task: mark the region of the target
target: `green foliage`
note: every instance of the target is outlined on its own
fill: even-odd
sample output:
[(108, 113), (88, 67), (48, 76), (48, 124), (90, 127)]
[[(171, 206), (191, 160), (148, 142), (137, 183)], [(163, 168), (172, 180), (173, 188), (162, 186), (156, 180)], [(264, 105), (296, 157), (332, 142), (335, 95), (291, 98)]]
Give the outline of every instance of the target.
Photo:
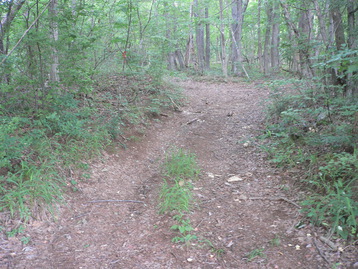
[(188, 213), (193, 203), (192, 192), (192, 185), (190, 180), (196, 179), (200, 172), (196, 162), (194, 154), (188, 153), (181, 149), (175, 149), (169, 154), (165, 162), (163, 167), (165, 179), (164, 180), (159, 198), (161, 200), (160, 205), (160, 213), (172, 212), (173, 211), (177, 213), (173, 218), (178, 224), (173, 225), (170, 229), (179, 231), (180, 235), (173, 238), (172, 241), (176, 243), (186, 243), (197, 238), (197, 236), (191, 234), (190, 232), (195, 229), (190, 225), (190, 220), (184, 218), (184, 213)]
[(267, 129), (262, 137), (271, 141), (262, 147), (268, 154), (273, 164), (283, 167), (298, 167), (304, 169), (306, 176), (303, 180), (311, 190), (312, 194), (303, 202), (305, 206), (304, 211), (314, 224), (320, 225), (325, 224), (331, 227), (332, 231), (344, 238), (357, 233), (357, 225), (356, 221), (358, 204), (357, 188), (358, 180), (356, 173), (358, 169), (357, 146), (358, 137), (357, 128), (357, 116), (358, 106), (354, 99), (341, 98), (332, 94), (318, 81), (298, 81), (293, 80), (284, 82), (280, 81), (272, 84), (273, 92), (270, 105), (268, 107), (268, 120)]
[(302, 203), (306, 208), (303, 210), (315, 225), (320, 225), (327, 222), (331, 226), (331, 230), (346, 240), (349, 235), (356, 236), (358, 227), (356, 218), (358, 215), (358, 202), (353, 199), (353, 195), (352, 186), (349, 184), (344, 184), (340, 178), (336, 183), (335, 181), (332, 188), (327, 189), (325, 195), (314, 195)]
[(246, 257), (247, 257), (247, 261), (250, 262), (256, 258), (259, 257), (266, 258), (266, 254), (264, 252), (264, 248), (258, 248), (253, 250), (249, 253), (248, 253)]
[(188, 212), (190, 208), (192, 200), (192, 196), (191, 192), (192, 188), (190, 183), (185, 183), (182, 181), (174, 180), (174, 183), (169, 183), (165, 181), (162, 186), (161, 192), (159, 197), (162, 202), (160, 204), (160, 213), (175, 211), (182, 212)]
[(164, 164), (165, 176), (178, 180), (189, 180), (187, 179), (195, 180), (199, 176), (200, 170), (196, 162), (196, 155), (187, 152), (182, 149), (176, 149), (178, 150), (173, 150), (171, 154), (167, 158), (166, 162)]
[(178, 222), (179, 223), (174, 225), (169, 229), (179, 232), (180, 236), (177, 236), (172, 239), (172, 242), (177, 243), (187, 243), (190, 241), (197, 239), (197, 236), (190, 233), (190, 232), (194, 230), (190, 223), (190, 220), (184, 219), (184, 216), (180, 214), (181, 215), (176, 215), (172, 218)]

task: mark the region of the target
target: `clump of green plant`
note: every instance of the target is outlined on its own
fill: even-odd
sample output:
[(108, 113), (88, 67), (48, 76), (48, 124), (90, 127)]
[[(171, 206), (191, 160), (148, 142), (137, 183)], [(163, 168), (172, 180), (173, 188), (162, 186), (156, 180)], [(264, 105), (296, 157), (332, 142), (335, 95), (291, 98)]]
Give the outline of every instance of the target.
[(339, 90), (323, 84), (317, 80), (291, 80), (284, 82), (280, 81), (272, 84), (273, 89), (270, 103), (267, 114), (267, 128), (262, 138), (269, 140), (262, 148), (267, 152), (272, 163), (279, 167), (288, 168), (296, 167), (301, 168), (305, 176), (302, 181), (312, 194), (302, 204), (306, 207), (302, 210), (311, 220), (313, 224), (329, 226), (331, 230), (344, 238), (357, 233), (357, 204), (358, 200), (357, 191), (358, 178), (356, 174), (358, 167), (357, 148), (358, 134), (357, 130), (358, 122), (358, 104), (354, 98), (349, 98), (339, 95)]
[(187, 152), (182, 149), (174, 149), (168, 156), (165, 161), (163, 166), (164, 174), (164, 180), (159, 198), (161, 200), (160, 205), (160, 213), (176, 212), (176, 214), (173, 218), (178, 224), (172, 225), (171, 230), (178, 230), (181, 235), (173, 238), (173, 242), (186, 242), (198, 238), (190, 233), (193, 229), (190, 224), (190, 220), (183, 217), (190, 209), (193, 203), (192, 192), (193, 187), (191, 181), (197, 179), (200, 172), (200, 170), (197, 164), (195, 155)]
[(167, 158), (164, 164), (164, 172), (165, 176), (174, 180), (189, 180), (187, 179), (193, 180), (197, 179), (199, 174), (200, 174), (200, 170), (197, 164), (195, 154), (187, 152), (182, 149), (174, 149), (171, 153)]
[(192, 203), (192, 196), (191, 189), (192, 191), (192, 186), (190, 182), (186, 182), (183, 180), (174, 180), (174, 182), (168, 182), (168, 180), (164, 180), (159, 198), (161, 199), (160, 208), (160, 213), (175, 211), (180, 212), (188, 212)]
[(172, 218), (179, 223), (174, 225), (169, 229), (173, 230), (178, 231), (180, 235), (173, 238), (171, 242), (178, 243), (187, 243), (190, 241), (197, 239), (197, 236), (190, 233), (195, 229), (191, 226), (189, 219), (185, 219), (183, 215), (179, 214), (180, 215), (176, 215)]
[(270, 242), (271, 245), (275, 247), (280, 246), (281, 242), (281, 240), (279, 236), (277, 235), (275, 235), (275, 236)]
[(247, 257), (247, 261), (250, 262), (256, 258), (259, 257), (266, 258), (266, 254), (264, 252), (264, 248), (257, 248), (248, 253), (246, 257)]

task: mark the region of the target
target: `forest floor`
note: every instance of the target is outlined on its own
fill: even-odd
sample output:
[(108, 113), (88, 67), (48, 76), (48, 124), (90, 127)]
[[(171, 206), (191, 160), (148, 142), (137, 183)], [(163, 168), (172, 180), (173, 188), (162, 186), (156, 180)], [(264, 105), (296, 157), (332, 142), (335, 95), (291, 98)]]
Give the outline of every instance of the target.
[[(132, 130), (127, 136), (138, 137), (127, 143), (127, 149), (113, 150), (91, 164), (91, 179), (77, 183), (79, 191), (67, 195), (67, 205), (61, 206), (57, 221), (33, 221), (27, 226), (26, 234), (32, 241), (22, 246), (18, 238), (1, 239), (1, 254), (0, 268), (168, 268), (333, 268), (336, 261), (342, 258), (341, 252), (331, 250), (329, 246), (319, 239), (319, 230), (309, 225), (296, 229), (303, 218), (295, 201), (301, 200), (304, 194), (295, 188), (295, 179), (299, 174), (294, 171), (273, 168), (266, 159), (265, 153), (258, 149), (256, 136), (260, 134), (264, 120), (263, 101), (267, 99), (269, 92), (253, 83), (177, 79), (173, 82), (183, 88), (188, 100), (181, 112), (167, 112), (167, 117), (163, 116), (155, 120), (145, 132)], [(158, 197), (163, 181), (161, 164), (174, 146), (195, 153), (201, 170), (199, 180), (195, 181), (193, 191), (196, 204), (189, 215), (195, 234), (200, 240), (193, 240), (186, 243), (174, 243), (170, 240), (178, 234), (169, 228), (175, 224), (171, 215), (158, 213)], [(132, 200), (120, 202), (116, 201), (100, 202), (99, 200)], [(347, 249), (351, 256), (353, 252)]]

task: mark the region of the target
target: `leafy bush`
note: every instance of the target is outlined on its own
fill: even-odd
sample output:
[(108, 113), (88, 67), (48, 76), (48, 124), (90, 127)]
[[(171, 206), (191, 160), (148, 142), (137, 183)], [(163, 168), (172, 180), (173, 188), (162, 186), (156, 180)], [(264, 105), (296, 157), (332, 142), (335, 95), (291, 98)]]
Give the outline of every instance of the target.
[(261, 137), (270, 139), (269, 143), (263, 147), (267, 152), (273, 164), (283, 167), (302, 167), (307, 177), (303, 180), (311, 190), (312, 194), (302, 203), (306, 206), (304, 211), (314, 224), (320, 225), (324, 223), (328, 224), (334, 232), (345, 238), (357, 232), (357, 224), (356, 220), (358, 204), (357, 188), (358, 180), (356, 173), (358, 169), (357, 147), (358, 135), (358, 104), (354, 98), (348, 98), (332, 95), (330, 90), (318, 81), (304, 81), (290, 80), (285, 82), (281, 81), (272, 83), (273, 91), (267, 113), (267, 129)]

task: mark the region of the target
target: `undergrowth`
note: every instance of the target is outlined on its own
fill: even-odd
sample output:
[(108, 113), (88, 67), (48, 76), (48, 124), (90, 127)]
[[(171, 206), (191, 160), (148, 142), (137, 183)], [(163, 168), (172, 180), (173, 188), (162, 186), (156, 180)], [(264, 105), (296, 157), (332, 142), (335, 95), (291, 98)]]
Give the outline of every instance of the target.
[(174, 149), (167, 157), (163, 165), (163, 183), (159, 198), (160, 200), (160, 213), (174, 213), (173, 219), (178, 223), (171, 227), (171, 229), (179, 232), (179, 235), (173, 238), (172, 241), (176, 243), (183, 242), (188, 242), (198, 238), (190, 232), (194, 230), (190, 223), (190, 219), (186, 215), (190, 210), (194, 201), (192, 195), (192, 181), (196, 180), (200, 174), (200, 170), (197, 164), (195, 155), (191, 153), (187, 152), (182, 149)]
[(91, 91), (80, 93), (75, 90), (59, 88), (55, 86), (37, 91), (27, 90), (15, 85), (2, 87), (0, 103), (0, 211), (11, 218), (15, 218), (25, 222), (32, 217), (39, 217), (44, 212), (53, 212), (57, 204), (64, 201), (64, 193), (68, 190), (76, 190), (77, 181), (87, 179), (89, 175), (89, 159), (99, 155), (110, 144), (125, 143), (123, 133), (126, 128), (139, 124), (146, 125), (150, 118), (158, 117), (163, 109), (173, 109), (173, 102), (180, 105), (181, 99), (181, 94), (169, 84), (161, 80), (152, 80), (146, 76), (121, 76), (117, 75), (109, 78), (100, 78)]
[(297, 167), (306, 172), (302, 181), (309, 190), (310, 194), (303, 203), (304, 208), (302, 212), (308, 217), (313, 224), (328, 227), (330, 234), (335, 233), (345, 239), (357, 236), (358, 194), (358, 151), (357, 147), (358, 135), (358, 105), (357, 98), (340, 95), (340, 89), (326, 86), (317, 80), (293, 80), (277, 81), (273, 82), (269, 85), (272, 90), (267, 115), (267, 127), (262, 138), (269, 139), (270, 142), (262, 147), (268, 154), (273, 164), (279, 167), (288, 168)]

